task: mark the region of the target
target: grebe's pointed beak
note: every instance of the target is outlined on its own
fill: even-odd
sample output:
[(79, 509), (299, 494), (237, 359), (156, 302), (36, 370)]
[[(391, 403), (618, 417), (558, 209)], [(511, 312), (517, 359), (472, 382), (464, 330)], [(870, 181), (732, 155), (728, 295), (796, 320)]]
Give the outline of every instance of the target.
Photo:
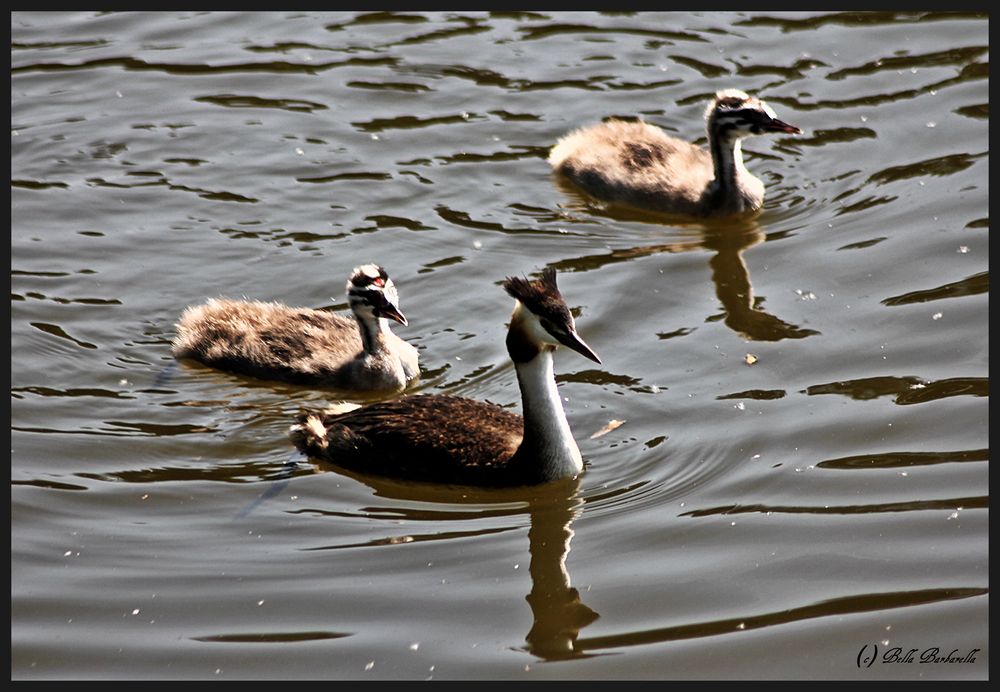
[(601, 361), (597, 355), (582, 339), (573, 329), (565, 334), (559, 334), (556, 338), (564, 345), (600, 365)]

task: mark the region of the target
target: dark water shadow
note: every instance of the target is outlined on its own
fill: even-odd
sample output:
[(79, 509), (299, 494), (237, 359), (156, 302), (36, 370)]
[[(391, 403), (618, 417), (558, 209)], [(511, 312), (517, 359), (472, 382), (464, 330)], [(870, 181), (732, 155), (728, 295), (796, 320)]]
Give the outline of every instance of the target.
[(919, 452), (902, 451), (849, 456), (821, 461), (816, 464), (816, 468), (828, 468), (842, 470), (860, 470), (906, 468), (916, 466), (935, 465), (949, 463), (959, 463), (990, 460), (988, 447), (980, 449), (934, 452), (923, 451)]
[(721, 635), (825, 617), (841, 618), (848, 615), (909, 607), (983, 596), (989, 593), (988, 588), (977, 587), (959, 588), (928, 589), (913, 591), (863, 594), (831, 599), (803, 606), (762, 614), (615, 634), (577, 640), (576, 645), (582, 651), (614, 649)]
[(837, 394), (857, 400), (870, 400), (885, 396), (894, 396), (894, 403), (901, 405), (919, 404), (956, 396), (965, 396), (988, 397), (989, 391), (988, 378), (978, 377), (965, 377), (947, 378), (935, 381), (927, 381), (915, 376), (877, 376), (812, 385), (801, 391), (810, 396), (828, 394)]
[(949, 511), (957, 508), (968, 509), (985, 509), (989, 507), (988, 496), (969, 496), (930, 500), (919, 500), (851, 505), (802, 506), (755, 504), (733, 504), (684, 512), (679, 516), (688, 517), (701, 517), (717, 515), (728, 515), (752, 513), (761, 514), (782, 514), (845, 515), (874, 514), (896, 512), (913, 512), (933, 510)]

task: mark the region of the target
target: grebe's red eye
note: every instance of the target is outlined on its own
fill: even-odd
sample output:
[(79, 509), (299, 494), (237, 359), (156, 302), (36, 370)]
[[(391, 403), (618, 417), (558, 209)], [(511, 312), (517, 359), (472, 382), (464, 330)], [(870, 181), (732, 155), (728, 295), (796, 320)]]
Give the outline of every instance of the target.
[(380, 287), (384, 287), (385, 283), (384, 279), (380, 277), (376, 277), (378, 278), (373, 279), (372, 283)]

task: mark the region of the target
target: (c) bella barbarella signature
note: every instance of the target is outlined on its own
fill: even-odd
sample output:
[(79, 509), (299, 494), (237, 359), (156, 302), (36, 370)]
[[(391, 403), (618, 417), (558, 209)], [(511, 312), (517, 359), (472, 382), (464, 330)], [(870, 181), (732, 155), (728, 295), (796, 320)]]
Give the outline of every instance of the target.
[(982, 650), (977, 648), (964, 652), (956, 648), (946, 653), (939, 647), (915, 648), (905, 649), (901, 647), (886, 648), (879, 656), (879, 648), (877, 644), (866, 644), (858, 651), (857, 664), (859, 668), (869, 668), (877, 661), (884, 664), (906, 664), (919, 663), (924, 664), (943, 663), (950, 664), (975, 663), (977, 654)]

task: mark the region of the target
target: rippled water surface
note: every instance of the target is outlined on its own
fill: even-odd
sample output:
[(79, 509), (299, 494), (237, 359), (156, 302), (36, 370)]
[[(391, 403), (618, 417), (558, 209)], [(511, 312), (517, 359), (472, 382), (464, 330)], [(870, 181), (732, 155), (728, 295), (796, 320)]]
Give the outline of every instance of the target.
[[(688, 678), (983, 679), (988, 677), (988, 20), (986, 14), (798, 13), (33, 13), (11, 14), (11, 579), (11, 672), (13, 679), (671, 679)], [(556, 357), (557, 380), (588, 467), (579, 480), (499, 493), (410, 485), (345, 473), (296, 456), (285, 432), (297, 412), (344, 398), (339, 392), (254, 380), (171, 359), (173, 323), (184, 307), (218, 294), (345, 310), (344, 283), (352, 267), (374, 260), (395, 278), (409, 325), (395, 330), (422, 351), (421, 390), (521, 405), (503, 339), (512, 304), (499, 280), (555, 266), (582, 335), (604, 360), (599, 367), (564, 349)], [(607, 209), (553, 179), (544, 157), (562, 133), (609, 116), (640, 117), (702, 144), (705, 99), (727, 86), (757, 93), (805, 134), (747, 140), (746, 165), (768, 185), (766, 208), (754, 218), (700, 224)]]

